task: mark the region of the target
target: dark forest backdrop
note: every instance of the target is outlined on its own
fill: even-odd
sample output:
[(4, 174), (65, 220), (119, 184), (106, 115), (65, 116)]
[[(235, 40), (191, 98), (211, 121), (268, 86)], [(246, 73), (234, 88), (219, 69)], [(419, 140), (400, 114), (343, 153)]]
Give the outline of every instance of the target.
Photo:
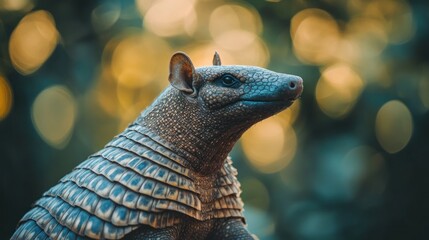
[(384, 0), (266, 0), (237, 1), (209, 0), (109, 0), (105, 1), (67, 0), (60, 1), (0, 0), (0, 239), (8, 238), (19, 220), (37, 198), (65, 174), (121, 131), (152, 101), (167, 84), (169, 56), (177, 50), (188, 52), (196, 66), (209, 65), (215, 49), (219, 52), (224, 64), (255, 65), (302, 76), (306, 82), (303, 97), (291, 108), (257, 125), (245, 134), (232, 153), (242, 186), (245, 208), (250, 230), (263, 239), (427, 239), (429, 231), (429, 23), (429, 5), (428, 1)]

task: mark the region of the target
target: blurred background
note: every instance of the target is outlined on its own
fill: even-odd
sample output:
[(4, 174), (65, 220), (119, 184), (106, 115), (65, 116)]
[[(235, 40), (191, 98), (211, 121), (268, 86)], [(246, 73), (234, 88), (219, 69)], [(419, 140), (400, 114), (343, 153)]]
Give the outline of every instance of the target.
[(263, 239), (427, 239), (429, 228), (429, 54), (429, 2), (422, 0), (265, 0), (236, 1), (218, 0), (105, 0), (101, 1), (71, 0), (56, 1), (0, 0), (0, 227), (0, 239), (6, 239), (10, 237), (18, 221), (40, 195), (90, 154), (101, 148), (115, 135), (122, 131), (167, 85), (169, 57), (177, 50), (188, 52), (196, 66), (210, 65), (215, 50), (220, 53), (223, 64), (254, 65), (301, 76), (306, 81), (303, 97), (289, 109), (256, 125), (244, 135), (231, 154), (239, 172), (249, 229)]

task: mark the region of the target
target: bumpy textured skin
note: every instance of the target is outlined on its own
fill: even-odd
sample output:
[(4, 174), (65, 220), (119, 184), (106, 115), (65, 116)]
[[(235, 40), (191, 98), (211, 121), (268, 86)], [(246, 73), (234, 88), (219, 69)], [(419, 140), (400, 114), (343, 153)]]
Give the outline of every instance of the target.
[[(152, 105), (141, 114), (139, 118), (98, 152), (89, 157), (44, 194), (21, 220), (12, 239), (225, 239), (253, 239), (244, 226), (243, 204), (240, 198), (240, 185), (236, 177), (237, 173), (228, 155), (234, 144), (251, 125), (288, 107), (302, 93), (302, 80), (298, 77), (273, 72), (262, 68), (243, 66), (220, 66), (220, 58), (215, 55), (214, 66), (195, 69), (187, 56), (182, 53), (172, 56), (170, 80), (171, 84)], [(237, 81), (234, 86), (223, 86), (222, 80), (226, 73)]]

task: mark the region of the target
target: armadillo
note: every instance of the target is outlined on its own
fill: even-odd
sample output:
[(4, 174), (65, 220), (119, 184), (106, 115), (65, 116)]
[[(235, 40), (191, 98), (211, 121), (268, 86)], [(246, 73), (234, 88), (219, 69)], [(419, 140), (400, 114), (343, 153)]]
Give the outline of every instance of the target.
[(287, 108), (300, 96), (303, 90), (303, 82), (300, 77), (271, 71), (260, 67), (233, 65), (222, 66), (219, 55), (215, 53), (212, 66), (195, 68), (186, 53), (178, 52), (173, 55), (170, 62), (169, 87), (121, 133), (115, 137), (102, 149), (89, 157), (60, 180), (57, 185), (48, 190), (21, 219), (12, 239), (227, 239), (252, 239), (252, 234), (247, 230), (243, 213), (243, 203), (240, 197), (240, 184), (237, 179), (237, 173), (228, 154), (241, 135), (254, 124)]

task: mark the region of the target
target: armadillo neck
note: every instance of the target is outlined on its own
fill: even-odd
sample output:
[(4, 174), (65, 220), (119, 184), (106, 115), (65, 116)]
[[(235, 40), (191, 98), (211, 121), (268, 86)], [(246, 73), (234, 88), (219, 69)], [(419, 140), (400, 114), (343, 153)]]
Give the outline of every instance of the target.
[(195, 104), (190, 104), (188, 99), (169, 87), (136, 121), (135, 124), (145, 127), (169, 144), (175, 152), (183, 157), (188, 161), (186, 165), (203, 176), (207, 176), (215, 173), (223, 167), (224, 162), (235, 143), (240, 137), (247, 127), (237, 127), (223, 126), (211, 119), (209, 113), (203, 111)]

